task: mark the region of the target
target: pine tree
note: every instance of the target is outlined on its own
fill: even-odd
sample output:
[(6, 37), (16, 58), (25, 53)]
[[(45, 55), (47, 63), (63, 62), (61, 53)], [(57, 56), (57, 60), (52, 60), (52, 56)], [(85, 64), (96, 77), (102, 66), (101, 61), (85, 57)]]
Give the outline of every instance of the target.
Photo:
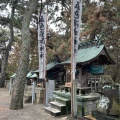
[(30, 44), (31, 40), (30, 36), (29, 27), (32, 15), (37, 5), (37, 0), (30, 0), (25, 12), (24, 15), (22, 22), (22, 44), (20, 54), (20, 56), (18, 68), (16, 75), (14, 86), (13, 85), (12, 97), (10, 105), (10, 109), (16, 110), (17, 109), (23, 108), (23, 102), (24, 90), (26, 78), (26, 75), (28, 70), (29, 58)]

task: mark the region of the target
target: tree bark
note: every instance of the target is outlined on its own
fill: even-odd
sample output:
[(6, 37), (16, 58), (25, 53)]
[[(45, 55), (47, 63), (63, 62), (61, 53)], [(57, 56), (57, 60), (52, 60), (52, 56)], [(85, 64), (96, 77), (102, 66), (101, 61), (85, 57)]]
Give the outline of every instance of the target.
[(0, 86), (1, 88), (4, 87), (5, 83), (6, 70), (8, 58), (8, 51), (4, 51), (4, 55), (2, 59), (1, 70), (1, 75), (0, 82)]
[(113, 80), (115, 83), (119, 74), (119, 40), (115, 40), (117, 41), (117, 45), (115, 50), (116, 52), (115, 51), (116, 55), (115, 53), (116, 58), (115, 56), (116, 60), (115, 62), (116, 64), (114, 66), (114, 70), (113, 74), (114, 72), (112, 79), (113, 77)]
[(16, 77), (14, 83), (13, 89), (12, 92), (12, 96), (10, 105), (10, 109), (15, 110), (23, 108), (23, 102), (24, 90), (26, 78), (26, 75), (28, 70), (29, 58), (30, 44), (31, 40), (30, 42), (30, 36), (29, 27), (32, 14), (35, 9), (37, 5), (37, 0), (32, 0), (28, 1), (30, 2), (27, 8), (26, 9), (22, 23), (22, 41), (21, 52), (19, 62), (18, 69), (16, 73)]
[(10, 38), (9, 43), (5, 49), (4, 47), (4, 52), (2, 60), (1, 69), (1, 74), (0, 83), (0, 87), (4, 87), (5, 83), (6, 70), (8, 61), (9, 53), (9, 52), (11, 49), (12, 43), (13, 45), (14, 37), (13, 25), (14, 17), (14, 12), (15, 8), (13, 3), (12, 7), (11, 12), (10, 27)]

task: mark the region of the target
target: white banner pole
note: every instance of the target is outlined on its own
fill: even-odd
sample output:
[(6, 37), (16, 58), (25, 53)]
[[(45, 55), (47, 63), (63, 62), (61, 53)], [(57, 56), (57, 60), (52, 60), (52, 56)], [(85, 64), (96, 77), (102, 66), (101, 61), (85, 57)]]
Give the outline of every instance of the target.
[(46, 22), (47, 22), (47, 18), (46, 14), (40, 13), (39, 11), (38, 25), (38, 44), (39, 58), (39, 78), (41, 79), (45, 79), (45, 73), (46, 59), (46, 33), (47, 29), (46, 31), (47, 27)]
[(46, 76), (46, 47), (47, 33), (47, 13), (43, 14), (42, 11), (38, 11), (38, 45), (39, 59), (39, 79), (44, 80), (43, 83), (44, 81), (45, 87), (45, 97), (44, 95), (45, 100), (44, 98), (45, 106), (48, 106), (48, 102), (47, 98), (48, 99), (47, 95), (46, 91), (47, 93), (46, 87), (47, 83)]
[(82, 7), (82, 0), (71, 0), (71, 84), (72, 82), (71, 89), (71, 111), (72, 117), (77, 117), (77, 103), (76, 88), (76, 83), (73, 82), (73, 81), (75, 78), (76, 67), (77, 59), (78, 48), (80, 35), (80, 25), (81, 21)]

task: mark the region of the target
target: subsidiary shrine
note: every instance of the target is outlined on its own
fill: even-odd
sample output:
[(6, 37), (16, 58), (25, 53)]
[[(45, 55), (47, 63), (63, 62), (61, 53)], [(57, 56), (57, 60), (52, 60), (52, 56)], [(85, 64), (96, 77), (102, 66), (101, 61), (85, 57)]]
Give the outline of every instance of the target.
[[(78, 116), (84, 116), (92, 114), (95, 110), (94, 114), (96, 118), (98, 117), (99, 119), (99, 115), (96, 111), (99, 107), (100, 109), (99, 110), (101, 114), (109, 115), (118, 116), (120, 111), (118, 110), (113, 110), (113, 104), (112, 106), (113, 100), (117, 101), (116, 102), (117, 105), (118, 103), (117, 99), (115, 99), (114, 98), (118, 98), (119, 95), (117, 94), (111, 98), (110, 97), (111, 91), (113, 91), (116, 93), (118, 93), (118, 90), (115, 85), (110, 76), (104, 75), (106, 65), (114, 65), (115, 63), (111, 58), (108, 53), (105, 46), (102, 44), (96, 44), (94, 41), (80, 43), (77, 58), (77, 66), (75, 83), (77, 84), (76, 92), (77, 96), (77, 112)], [(69, 114), (71, 111), (71, 63), (70, 59), (67, 60), (57, 64), (55, 68), (60, 68), (65, 71), (60, 71), (58, 74), (58, 79), (55, 80), (57, 85), (59, 85), (59, 89), (54, 91), (53, 92), (53, 97), (50, 101), (49, 107), (45, 107), (46, 112), (50, 113), (50, 114), (55, 116), (65, 114)], [(106, 100), (106, 97), (108, 101), (105, 103), (101, 103), (100, 100), (102, 101)], [(103, 120), (111, 119), (104, 116)], [(103, 89), (107, 86), (108, 87), (107, 91)], [(108, 92), (109, 96), (107, 96), (106, 92)], [(112, 108), (112, 113), (111, 111)]]
[[(115, 63), (111, 58), (108, 53), (105, 46), (102, 44), (98, 44), (94, 41), (90, 41), (88, 42), (84, 42), (79, 45), (79, 48), (77, 56), (77, 62), (76, 67), (75, 78), (74, 83), (76, 84), (77, 110), (77, 116), (80, 117), (87, 117), (90, 115), (92, 115), (99, 120), (99, 119), (101, 115), (102, 120), (115, 120), (113, 116), (117, 117), (120, 113), (120, 110), (115, 106), (119, 106), (118, 97), (119, 99), (119, 88), (114, 82), (110, 76), (111, 75), (105, 75), (105, 66), (108, 65), (114, 65)], [(71, 83), (72, 85), (71, 78), (71, 60), (69, 59), (65, 61), (61, 62), (60, 61), (58, 57), (51, 62), (47, 64), (46, 73), (47, 85), (45, 81), (38, 79), (39, 77), (39, 70), (30, 71), (27, 75), (27, 84), (25, 89), (26, 93), (30, 93), (32, 94), (27, 94), (27, 98), (25, 93), (25, 102), (39, 103), (43, 103), (47, 102), (48, 103), (47, 107), (45, 104), (45, 111), (50, 114), (54, 116), (69, 114), (71, 113)], [(32, 85), (34, 87), (31, 87), (31, 83)], [(45, 96), (46, 93), (46, 98)]]

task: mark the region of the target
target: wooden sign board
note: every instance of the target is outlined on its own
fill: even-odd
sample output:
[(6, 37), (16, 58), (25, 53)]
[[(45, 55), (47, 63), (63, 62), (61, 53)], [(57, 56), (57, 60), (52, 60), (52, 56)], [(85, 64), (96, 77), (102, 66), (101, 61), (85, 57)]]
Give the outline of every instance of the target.
[(65, 87), (71, 87), (72, 83), (70, 82), (66, 82), (65, 85)]

